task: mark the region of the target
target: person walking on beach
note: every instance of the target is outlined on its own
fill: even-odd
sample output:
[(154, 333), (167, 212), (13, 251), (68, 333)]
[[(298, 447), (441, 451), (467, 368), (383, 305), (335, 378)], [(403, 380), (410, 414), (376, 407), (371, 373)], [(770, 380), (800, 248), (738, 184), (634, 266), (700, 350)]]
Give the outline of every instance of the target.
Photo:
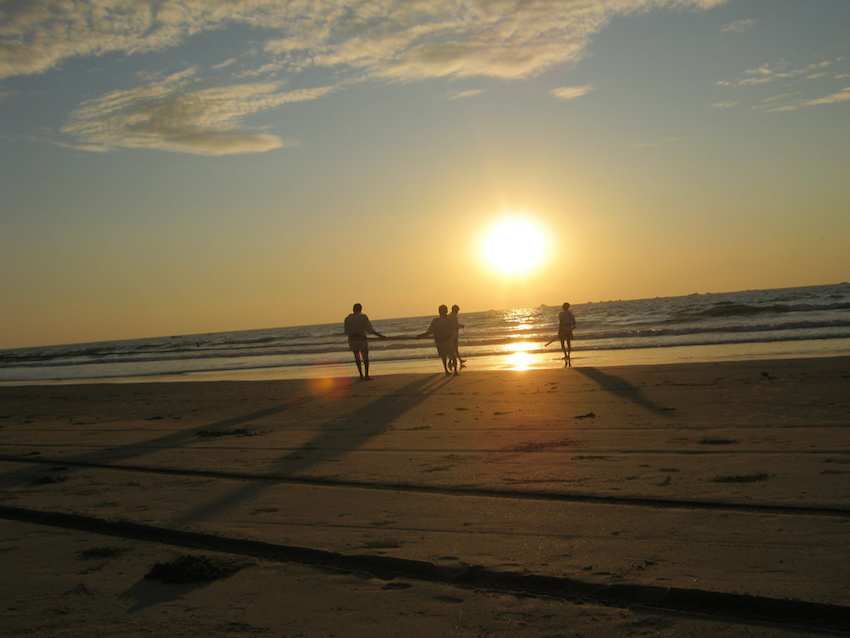
[(456, 363), (456, 373), (457, 371), (457, 364), (461, 368), (465, 367), (465, 360), (460, 357), (459, 350), (459, 329), (464, 327), (464, 325), (459, 323), (459, 313), (460, 307), (456, 304), (454, 304), (448, 317), (452, 325), (454, 334), (453, 338), (454, 344), (454, 348), (453, 350)]
[(427, 331), (417, 336), (417, 338), (421, 338), (429, 336), (433, 336), (437, 350), (442, 362), (446, 376), (451, 375), (449, 368), (454, 368), (454, 374), (458, 374), (458, 364), (455, 358), (455, 346), (453, 337), (456, 332), (448, 316), (448, 309), (446, 305), (440, 305), (438, 309), (439, 315), (432, 320)]
[(570, 304), (566, 302), (562, 304), (562, 309), (559, 314), (559, 331), (558, 335), (563, 353), (564, 353), (565, 367), (571, 367), (571, 342), (576, 324), (576, 321), (573, 313), (570, 309)]
[[(344, 331), (348, 339), (349, 346), (353, 354), (360, 378), (364, 380), (371, 380), (369, 373), (369, 358), (367, 333), (375, 335), (382, 339), (387, 338), (374, 329), (368, 316), (363, 312), (361, 303), (354, 303), (353, 312), (344, 319)], [(365, 366), (365, 375), (363, 370)]]

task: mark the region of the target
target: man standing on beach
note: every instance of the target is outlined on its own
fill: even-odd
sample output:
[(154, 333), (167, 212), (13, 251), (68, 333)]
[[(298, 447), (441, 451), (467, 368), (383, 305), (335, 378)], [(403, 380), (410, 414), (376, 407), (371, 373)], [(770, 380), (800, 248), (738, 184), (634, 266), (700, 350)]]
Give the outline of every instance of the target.
[[(349, 346), (353, 353), (360, 378), (364, 380), (371, 380), (369, 373), (369, 359), (367, 334), (373, 334), (382, 339), (387, 338), (375, 330), (366, 314), (362, 312), (362, 306), (359, 302), (353, 305), (353, 312), (344, 319), (344, 331), (348, 338)], [(365, 375), (362, 367), (365, 366)]]
[(438, 311), (439, 315), (432, 320), (427, 331), (417, 336), (419, 338), (433, 336), (437, 350), (442, 362), (446, 376), (450, 376), (449, 368), (454, 368), (454, 374), (458, 374), (458, 364), (455, 358), (455, 347), (453, 337), (455, 333), (453, 325), (448, 316), (448, 309), (446, 305), (440, 305)]
[(464, 325), (459, 323), (459, 313), (460, 307), (456, 304), (454, 304), (448, 317), (452, 325), (454, 334), (453, 338), (454, 344), (453, 350), (456, 363), (455, 370), (456, 374), (458, 366), (463, 368), (465, 361), (460, 357), (459, 350), (459, 330)]
[(559, 314), (559, 333), (558, 335), (563, 353), (564, 353), (565, 367), (571, 367), (571, 342), (576, 324), (575, 316), (570, 309), (570, 304), (566, 302), (562, 304), (562, 310)]

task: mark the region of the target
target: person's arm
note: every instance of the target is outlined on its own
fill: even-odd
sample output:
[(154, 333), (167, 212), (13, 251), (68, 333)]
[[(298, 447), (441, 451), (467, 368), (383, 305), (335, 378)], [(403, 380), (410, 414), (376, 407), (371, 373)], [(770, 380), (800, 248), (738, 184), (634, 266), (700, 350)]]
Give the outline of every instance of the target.
[(367, 319), (367, 325), (366, 329), (367, 331), (368, 332), (377, 336), (381, 339), (385, 339), (388, 338), (384, 335), (375, 330), (371, 323), (371, 321)]

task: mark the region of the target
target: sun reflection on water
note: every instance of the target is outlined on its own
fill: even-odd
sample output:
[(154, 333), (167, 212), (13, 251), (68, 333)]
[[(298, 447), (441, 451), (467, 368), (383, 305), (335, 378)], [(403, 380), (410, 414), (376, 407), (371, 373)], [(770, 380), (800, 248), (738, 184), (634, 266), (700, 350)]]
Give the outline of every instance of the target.
[(533, 365), (535, 358), (530, 351), (534, 350), (536, 346), (534, 343), (521, 341), (508, 344), (505, 347), (508, 353), (507, 359), (508, 369), (516, 371), (525, 371), (530, 369)]
[(509, 369), (516, 371), (526, 371), (530, 369), (532, 365), (534, 357), (526, 351), (517, 351), (508, 356)]

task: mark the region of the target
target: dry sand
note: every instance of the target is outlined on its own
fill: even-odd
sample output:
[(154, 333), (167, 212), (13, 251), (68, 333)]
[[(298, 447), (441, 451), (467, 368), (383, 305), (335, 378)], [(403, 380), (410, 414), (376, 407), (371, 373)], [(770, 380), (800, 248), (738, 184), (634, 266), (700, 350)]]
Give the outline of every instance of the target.
[[(169, 627), (184, 633), (297, 635), (502, 635), (633, 635), (682, 634), (775, 635), (778, 627), (753, 624), (755, 605), (776, 622), (794, 622), (800, 630), (843, 627), (850, 614), (850, 358), (515, 372), (387, 376), (368, 383), (335, 380), (62, 386), (0, 388), (0, 539), (4, 569), (3, 587), (16, 635), (38, 626), (45, 635), (90, 635), (88, 623), (106, 635), (125, 622), (129, 634)], [(143, 582), (153, 601), (136, 610), (131, 591), (158, 556), (186, 553), (185, 539), (167, 537), (168, 529), (196, 533), (188, 540), (210, 550), (210, 538), (226, 538), (228, 551), (254, 563), (234, 576), (169, 597), (168, 586)], [(78, 547), (119, 544), (133, 549), (87, 575), (79, 564)], [(327, 551), (322, 568), (357, 570), (359, 577), (316, 570), (315, 560), (302, 560), (292, 547)], [(54, 526), (23, 524), (28, 511), (79, 515), (47, 521)], [(128, 521), (149, 525), (138, 533), (99, 527), (98, 521)], [(52, 625), (43, 618), (50, 609), (65, 609)], [(628, 612), (637, 600), (655, 608)], [(67, 594), (81, 583), (89, 594)], [(402, 578), (409, 587), (383, 587)], [(801, 608), (784, 599), (822, 606)]]

